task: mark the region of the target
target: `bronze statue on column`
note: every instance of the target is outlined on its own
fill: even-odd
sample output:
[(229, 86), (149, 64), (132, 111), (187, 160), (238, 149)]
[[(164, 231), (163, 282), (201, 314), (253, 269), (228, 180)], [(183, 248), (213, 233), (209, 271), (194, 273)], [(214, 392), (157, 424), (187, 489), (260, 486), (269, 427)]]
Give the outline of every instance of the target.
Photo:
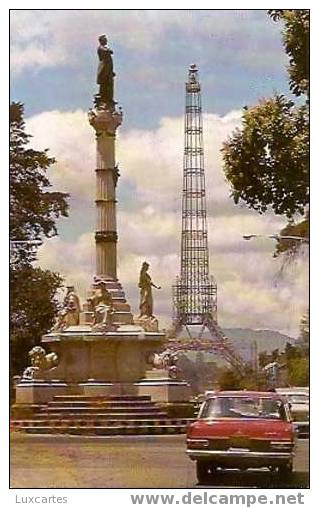
[(114, 80), (113, 63), (112, 56), (113, 52), (107, 45), (107, 38), (105, 35), (101, 35), (98, 39), (99, 41), (99, 45), (97, 51), (99, 62), (97, 73), (97, 83), (99, 86), (99, 97), (97, 98), (99, 105), (104, 104), (113, 111), (115, 104), (113, 99), (114, 85)]

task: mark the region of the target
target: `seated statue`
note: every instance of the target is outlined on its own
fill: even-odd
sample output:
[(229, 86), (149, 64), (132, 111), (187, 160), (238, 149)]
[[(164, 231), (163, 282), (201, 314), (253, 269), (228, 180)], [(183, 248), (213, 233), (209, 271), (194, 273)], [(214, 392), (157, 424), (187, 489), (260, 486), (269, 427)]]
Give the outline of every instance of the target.
[(79, 324), (80, 313), (81, 309), (80, 301), (75, 291), (74, 286), (68, 286), (66, 295), (63, 302), (63, 306), (57, 317), (57, 321), (53, 329), (55, 331), (61, 331), (65, 329), (70, 326), (74, 326)]
[(112, 303), (112, 298), (110, 294), (107, 290), (104, 281), (97, 278), (94, 284), (95, 292), (93, 296), (88, 298), (89, 307), (93, 311), (94, 315), (93, 325), (92, 328), (99, 331), (110, 331), (114, 329), (112, 321), (114, 310)]

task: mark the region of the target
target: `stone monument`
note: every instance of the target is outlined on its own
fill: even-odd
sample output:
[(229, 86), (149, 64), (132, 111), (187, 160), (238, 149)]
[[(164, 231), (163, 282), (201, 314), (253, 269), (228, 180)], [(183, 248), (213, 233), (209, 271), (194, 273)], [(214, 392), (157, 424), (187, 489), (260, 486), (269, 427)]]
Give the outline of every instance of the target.
[(30, 353), (31, 363), (16, 386), (16, 406), (44, 404), (57, 395), (107, 396), (112, 395), (150, 395), (154, 401), (170, 402), (188, 399), (190, 393), (187, 384), (171, 376), (164, 363), (153, 362), (165, 348), (166, 341), (165, 333), (158, 331), (158, 322), (153, 312), (152, 287), (156, 287), (147, 272), (149, 265), (145, 261), (141, 270), (139, 285), (141, 291), (140, 316), (134, 321), (130, 306), (117, 276), (117, 244), (118, 238), (116, 222), (116, 189), (119, 173), (115, 155), (116, 132), (122, 121), (122, 112), (113, 99), (114, 79), (112, 52), (107, 46), (107, 39), (104, 35), (99, 37), (97, 82), (100, 92), (95, 96), (94, 107), (88, 112), (89, 122), (95, 131), (96, 141), (96, 230), (95, 234), (96, 256), (96, 273), (86, 299), (82, 306), (73, 286), (69, 286), (56, 324), (50, 332), (43, 336), (39, 350)]

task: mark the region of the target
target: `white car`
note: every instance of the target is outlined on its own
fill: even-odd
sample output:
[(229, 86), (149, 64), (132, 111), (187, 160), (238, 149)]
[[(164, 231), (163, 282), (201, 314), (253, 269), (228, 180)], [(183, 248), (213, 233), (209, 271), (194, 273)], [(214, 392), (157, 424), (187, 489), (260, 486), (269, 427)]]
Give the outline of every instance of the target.
[(309, 437), (309, 387), (291, 387), (287, 388), (277, 388), (276, 391), (278, 394), (286, 396), (290, 404), (290, 407), (298, 437)]

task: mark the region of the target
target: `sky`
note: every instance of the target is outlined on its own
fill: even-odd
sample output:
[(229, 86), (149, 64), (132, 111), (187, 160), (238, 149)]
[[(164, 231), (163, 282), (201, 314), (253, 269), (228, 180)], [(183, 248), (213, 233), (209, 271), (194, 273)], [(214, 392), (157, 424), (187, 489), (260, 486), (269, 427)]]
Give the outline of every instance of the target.
[(155, 312), (164, 328), (170, 325), (172, 311), (171, 286), (179, 271), (183, 142), (183, 119), (187, 70), (192, 62), (198, 65), (202, 91), (210, 267), (218, 286), (218, 318), (221, 326), (277, 330), (297, 338), (300, 318), (308, 306), (308, 275), (307, 252), (294, 263), (282, 270), (282, 261), (273, 258), (274, 241), (264, 238), (248, 241), (243, 240), (242, 235), (248, 233), (267, 235), (278, 232), (285, 224), (284, 218), (269, 213), (261, 215), (247, 208), (245, 204), (235, 205), (230, 195), (230, 186), (224, 178), (220, 151), (222, 144), (241, 123), (242, 108), (276, 92), (288, 93), (286, 72), (287, 58), (282, 47), (280, 25), (272, 22), (264, 10), (178, 10), (129, 11), (83, 10), (11, 10), (11, 99), (25, 103), (26, 130), (33, 135), (32, 146), (38, 149), (48, 148), (58, 162), (48, 171), (53, 188), (70, 194), (70, 218), (58, 220), (59, 236), (45, 241), (39, 252), (40, 267), (60, 272), (67, 284), (74, 284), (83, 299), (94, 274), (94, 240), (95, 138), (86, 116), (98, 87), (95, 83), (97, 63), (96, 48), (98, 35), (106, 33), (114, 53), (115, 98), (123, 109), (124, 117), (116, 139), (116, 155), (121, 175), (118, 184), (117, 224), (119, 237), (118, 250), (118, 274), (134, 314), (138, 313), (138, 277), (141, 264), (146, 259), (150, 264), (150, 273), (155, 283), (163, 288), (159, 291), (154, 290)]

